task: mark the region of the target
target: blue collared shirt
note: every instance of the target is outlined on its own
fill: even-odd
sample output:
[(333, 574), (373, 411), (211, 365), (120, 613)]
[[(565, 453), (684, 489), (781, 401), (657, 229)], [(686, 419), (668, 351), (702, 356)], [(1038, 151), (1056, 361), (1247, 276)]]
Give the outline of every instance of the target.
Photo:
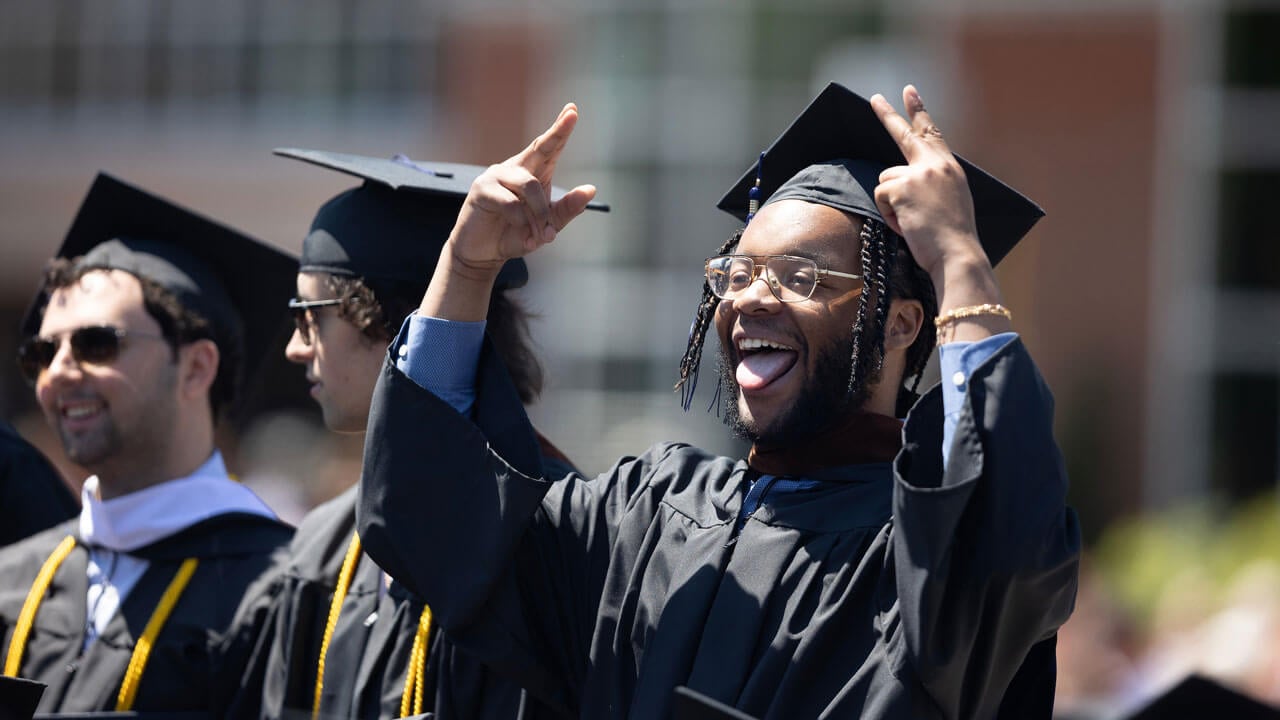
[[(420, 386), (446, 401), (463, 415), (469, 413), (473, 402), (476, 371), (486, 322), (459, 322), (419, 316), (416, 312), (408, 317), (393, 344), (398, 369)], [(975, 342), (953, 342), (940, 346), (940, 366), (944, 407), (943, 456), (945, 465), (971, 375), (976, 368), (1018, 336), (1009, 331)]]

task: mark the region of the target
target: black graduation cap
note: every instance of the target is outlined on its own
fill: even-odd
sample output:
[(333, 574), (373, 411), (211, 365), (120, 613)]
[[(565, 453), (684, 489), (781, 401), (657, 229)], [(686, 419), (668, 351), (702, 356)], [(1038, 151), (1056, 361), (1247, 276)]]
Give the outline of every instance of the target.
[[(243, 378), (252, 379), (273, 342), (282, 337), (282, 330), (288, 325), (287, 302), (293, 292), (298, 263), (291, 256), (228, 227), (102, 172), (97, 175), (56, 255), (65, 258), (80, 257), (79, 267), (119, 269), (153, 281), (172, 292), (185, 307), (198, 313), (209, 321), (222, 352), (238, 352), (242, 360)], [(47, 298), (41, 294), (29, 309), (22, 324), (26, 336), (38, 333)]]
[[(887, 167), (906, 164), (905, 158), (867, 100), (834, 82), (825, 88), (763, 154), (759, 166), (753, 164), (716, 206), (745, 221), (748, 214), (749, 193), (760, 172), (762, 204), (786, 198), (799, 198), (883, 221), (873, 199), (880, 172)], [(978, 236), (993, 266), (1006, 255), (1044, 213), (1036, 204), (957, 154), (956, 158), (964, 170), (974, 201)]]
[(15, 677), (0, 675), (0, 720), (31, 720), (46, 687), (43, 683)]
[[(427, 284), (473, 181), (486, 169), (482, 166), (429, 161), (415, 162), (401, 154), (389, 159), (321, 151), (283, 148), (274, 150), (274, 154), (300, 160), (366, 180), (361, 186), (339, 194), (321, 207), (303, 244), (300, 270)], [(507, 261), (494, 286), (498, 290), (524, 286), (529, 276), (523, 259)], [(592, 202), (587, 208), (607, 212), (608, 205)], [(552, 187), (553, 200), (565, 195), (564, 189)]]
[(1252, 698), (1200, 675), (1190, 675), (1161, 695), (1131, 714), (1124, 716), (1129, 720), (1194, 720), (1228, 718), (1232, 720), (1280, 720), (1280, 710)]

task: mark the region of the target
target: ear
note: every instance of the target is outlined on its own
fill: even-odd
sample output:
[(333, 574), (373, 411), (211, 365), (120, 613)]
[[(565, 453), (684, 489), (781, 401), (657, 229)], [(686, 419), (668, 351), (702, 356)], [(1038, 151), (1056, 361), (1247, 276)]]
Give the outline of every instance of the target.
[(886, 322), (884, 346), (886, 354), (895, 351), (905, 351), (913, 344), (925, 321), (923, 305), (920, 301), (913, 299), (896, 299), (891, 301)]
[(220, 353), (216, 344), (211, 339), (200, 339), (187, 344), (179, 348), (180, 389), (183, 397), (190, 400), (205, 399), (219, 371)]

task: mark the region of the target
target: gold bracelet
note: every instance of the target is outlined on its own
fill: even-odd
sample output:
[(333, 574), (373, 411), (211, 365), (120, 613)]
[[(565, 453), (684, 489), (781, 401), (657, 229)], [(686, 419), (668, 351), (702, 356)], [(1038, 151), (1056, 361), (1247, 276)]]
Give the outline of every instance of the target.
[(988, 315), (1001, 316), (1011, 321), (1012, 316), (1011, 311), (999, 304), (991, 304), (990, 303), (956, 308), (940, 315), (935, 318), (935, 328), (940, 329), (961, 319), (977, 316)]

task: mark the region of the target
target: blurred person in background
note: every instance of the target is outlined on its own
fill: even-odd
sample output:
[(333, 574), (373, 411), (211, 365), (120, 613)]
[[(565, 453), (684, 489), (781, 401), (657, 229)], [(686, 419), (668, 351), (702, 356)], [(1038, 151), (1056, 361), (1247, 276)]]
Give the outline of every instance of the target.
[(39, 708), (41, 713), (110, 711), (201, 712), (212, 708), (222, 638), (248, 585), (265, 570), (293, 533), (261, 500), (230, 477), (214, 440), (217, 422), (239, 398), (241, 382), (254, 378), (285, 329), (284, 303), (297, 266), (290, 256), (103, 173), (93, 183), (26, 319), (19, 361), (69, 459), (93, 473), (83, 484), (80, 517), (0, 550), (0, 636), (5, 654), (5, 674), (47, 683)]
[[(521, 688), (501, 680), (455, 649), (433, 621), (432, 610), (365, 555), (354, 527), (358, 474), (351, 477), (349, 489), (309, 513), (300, 524), (275, 586), (263, 590), (273, 595), (270, 612), (231, 714), (238, 717), (393, 718), (430, 711), (437, 719), (534, 717), (532, 706), (521, 714)], [(292, 309), (297, 326), (285, 354), (303, 368), (328, 429), (338, 433), (363, 433), (383, 356), (396, 331), (419, 302), (471, 183), (484, 168), (450, 163), (413, 162), (402, 156), (386, 159), (304, 150), (279, 150), (280, 154), (361, 178), (366, 182), (329, 200), (319, 210), (304, 241)], [(488, 327), (495, 346), (515, 378), (516, 392), (522, 403), (534, 403), (542, 388), (542, 371), (529, 340), (526, 310), (507, 292), (525, 285), (529, 272), (518, 257), (505, 265), (487, 302)], [(549, 473), (561, 475), (574, 469), (565, 456), (539, 434), (539, 460)], [(431, 348), (443, 358), (452, 357), (452, 347)]]
[[(706, 285), (681, 371), (690, 384), (705, 334), (715, 322), (730, 424), (754, 443), (747, 461), (713, 456), (681, 443), (661, 444), (594, 479), (550, 476), (538, 461), (536, 436), (511, 422), (521, 408), (501, 363), (479, 333), (491, 287), (505, 263), (552, 241), (596, 193), (583, 185), (556, 201), (546, 190), (578, 115), (571, 105), (525, 150), (482, 175), (472, 188), (419, 310), (389, 352), (375, 394), (366, 443), (358, 527), (372, 557), (426, 599), (457, 644), (519, 680), (526, 690), (569, 717), (669, 717), (680, 685), (759, 718), (1045, 718), (1052, 712), (1055, 637), (1074, 605), (1080, 537), (1074, 513), (1065, 506), (1066, 476), (1052, 433), (1052, 398), (1011, 325), (991, 268), (1043, 214), (1029, 200), (951, 153), (913, 87), (904, 89), (905, 119), (878, 95), (870, 102), (831, 84), (720, 202), (748, 224), (706, 262)], [(899, 421), (906, 381), (919, 373), (934, 348), (941, 345), (944, 387), (932, 389)], [(442, 342), (458, 349), (447, 363), (432, 349)]]
[(1082, 581), (1078, 609), (1062, 631), (1059, 672), (1059, 709), (1063, 718), (1108, 718), (1124, 710), (1143, 706), (1191, 675), (1202, 676), (1258, 701), (1280, 707), (1280, 518), (1274, 494), (1265, 494), (1223, 516), (1222, 509), (1201, 500), (1134, 517), (1112, 525), (1093, 546)]
[(40, 451), (28, 442), (8, 423), (0, 421), (0, 546), (9, 544), (76, 516), (80, 508), (79, 503), (60, 473)]

